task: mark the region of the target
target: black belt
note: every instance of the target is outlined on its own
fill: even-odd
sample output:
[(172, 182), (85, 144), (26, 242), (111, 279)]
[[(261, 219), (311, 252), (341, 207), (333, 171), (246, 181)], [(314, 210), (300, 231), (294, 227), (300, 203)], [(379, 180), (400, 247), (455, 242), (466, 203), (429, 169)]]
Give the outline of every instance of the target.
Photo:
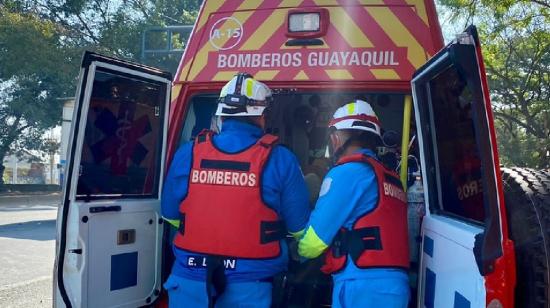
[[(206, 284), (208, 300), (208, 308), (214, 308), (215, 305), (220, 296), (224, 293), (226, 286), (227, 282), (225, 274), (224, 259), (223, 257), (210, 255), (206, 257), (207, 272), (206, 279)], [(259, 282), (273, 283), (274, 280), (273, 277), (267, 277), (256, 280)]]
[(223, 258), (219, 256), (212, 256), (210, 255), (206, 257), (207, 272), (206, 279), (206, 286), (208, 298), (208, 308), (214, 308), (216, 302), (218, 298), (222, 295), (225, 290), (226, 284), (225, 269), (224, 265)]
[(371, 227), (367, 227), (351, 230), (342, 229), (338, 232), (333, 241), (331, 247), (334, 257), (338, 258), (346, 255), (349, 253), (353, 260), (357, 260), (365, 250), (382, 250), (382, 245), (380, 231), (380, 227), (376, 226)]
[(261, 282), (265, 282), (272, 283), (274, 282), (274, 278), (272, 277), (268, 277), (266, 278), (259, 279), (256, 281)]
[(287, 233), (284, 222), (282, 221), (261, 221), (260, 226), (260, 244), (264, 244), (280, 240), (285, 238)]

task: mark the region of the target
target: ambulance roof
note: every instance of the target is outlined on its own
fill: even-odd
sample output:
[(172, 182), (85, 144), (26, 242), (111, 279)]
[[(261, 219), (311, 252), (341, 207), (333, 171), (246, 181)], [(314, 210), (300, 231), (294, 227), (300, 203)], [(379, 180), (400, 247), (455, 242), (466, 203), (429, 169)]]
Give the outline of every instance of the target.
[[(433, 1), (419, 0), (303, 0), (233, 0), (229, 1), (205, 0), (175, 79), (175, 83), (194, 82), (228, 81), (236, 72), (243, 71), (251, 73), (259, 80), (272, 81), (307, 81), (311, 82), (340, 80), (367, 81), (409, 81), (414, 71), (427, 61), (443, 44)], [(287, 21), (289, 12), (304, 11), (313, 11), (324, 8), (328, 14), (326, 34), (318, 38), (316, 42), (323, 45), (299, 46), (289, 46), (288, 27)]]

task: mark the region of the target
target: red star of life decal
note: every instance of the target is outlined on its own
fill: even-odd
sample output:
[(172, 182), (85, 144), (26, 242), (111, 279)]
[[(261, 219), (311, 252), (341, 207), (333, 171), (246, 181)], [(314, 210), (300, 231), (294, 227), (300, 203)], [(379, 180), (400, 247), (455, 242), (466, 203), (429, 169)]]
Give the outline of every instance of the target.
[(113, 174), (118, 175), (126, 174), (131, 164), (139, 166), (148, 153), (148, 149), (140, 142), (140, 138), (146, 135), (152, 131), (148, 115), (144, 115), (134, 120), (136, 107), (134, 103), (128, 102), (121, 103), (116, 118), (110, 109), (103, 109), (94, 122), (95, 127), (104, 133), (104, 138), (91, 146), (93, 156), (96, 163), (100, 163), (110, 158), (110, 168)]

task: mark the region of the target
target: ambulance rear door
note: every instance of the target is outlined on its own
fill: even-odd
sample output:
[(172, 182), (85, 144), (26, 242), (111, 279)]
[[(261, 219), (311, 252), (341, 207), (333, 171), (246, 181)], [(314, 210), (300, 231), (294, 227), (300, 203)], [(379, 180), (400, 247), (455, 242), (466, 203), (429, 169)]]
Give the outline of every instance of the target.
[(412, 85), (425, 193), (426, 213), (422, 225), (422, 243), (419, 279), (418, 307), (485, 307), (490, 300), (506, 301), (500, 297), (503, 284), (495, 287), (494, 274), (502, 269), (497, 266), (504, 255), (502, 242), (506, 239), (504, 206), (492, 116), (484, 68), (476, 28), (472, 27), (437, 54), (414, 74)]
[(54, 307), (135, 307), (147, 305), (155, 300), (161, 289), (161, 255), (163, 231), (163, 224), (160, 214), (160, 194), (162, 183), (167, 126), (168, 105), (170, 100), (171, 77), (168, 73), (151, 68), (87, 52), (84, 56), (80, 74), (80, 86), (77, 92), (67, 162), (62, 204), (59, 210), (57, 224), (56, 259), (54, 274)]

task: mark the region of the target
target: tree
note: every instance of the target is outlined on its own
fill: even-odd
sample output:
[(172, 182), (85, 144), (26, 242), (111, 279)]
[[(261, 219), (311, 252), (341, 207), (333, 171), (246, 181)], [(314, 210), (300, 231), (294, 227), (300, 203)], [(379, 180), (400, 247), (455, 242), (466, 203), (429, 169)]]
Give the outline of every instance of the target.
[[(192, 24), (197, 15), (201, 0), (127, 0), (119, 1), (97, 0), (5, 0), (0, 5), (0, 174), (4, 172), (3, 159), (9, 152), (14, 153), (19, 150), (44, 149), (43, 137), (45, 130), (58, 124), (61, 118), (62, 103), (58, 98), (74, 96), (80, 60), (84, 50), (89, 50), (131, 61), (140, 61), (141, 34), (146, 27), (180, 24)], [(167, 67), (176, 60), (166, 57), (149, 64)], [(4, 183), (0, 175), (0, 184)]]
[(495, 116), (500, 151), (503, 163), (520, 166), (527, 166), (537, 168), (550, 168), (550, 2), (537, 0), (507, 1), (487, 0), (440, 0), (441, 4), (451, 9), (453, 14), (451, 19), (455, 22), (462, 21), (465, 25), (474, 22), (478, 25), (483, 46), (483, 50)]
[[(56, 30), (56, 25), (50, 22), (41, 20), (35, 15), (13, 13), (5, 7), (0, 7), (0, 63), (0, 127), (0, 162), (3, 162), (5, 156), (9, 153), (24, 149), (38, 149), (41, 145), (41, 137), (46, 129), (55, 125), (60, 122), (61, 105), (58, 99), (66, 94), (68, 84), (74, 80), (70, 73), (69, 63), (59, 56), (63, 51), (58, 46), (59, 36)], [(0, 173), (4, 172), (4, 165), (0, 164)]]
[[(141, 62), (141, 35), (146, 28), (154, 26), (181, 25), (192, 25), (197, 17), (201, 0), (128, 0), (120, 1), (98, 0), (74, 0), (70, 1), (50, 0), (25, 0), (26, 6), (39, 13), (41, 17), (62, 26), (67, 35), (64, 44), (69, 44), (82, 50), (86, 49), (123, 59), (137, 62)], [(178, 63), (180, 59), (173, 59), (169, 57), (160, 56), (150, 60), (147, 64), (162, 68), (166, 68)], [(186, 38), (180, 38), (176, 44), (183, 45)], [(167, 38), (157, 37), (156, 40), (164, 40), (176, 38)]]

